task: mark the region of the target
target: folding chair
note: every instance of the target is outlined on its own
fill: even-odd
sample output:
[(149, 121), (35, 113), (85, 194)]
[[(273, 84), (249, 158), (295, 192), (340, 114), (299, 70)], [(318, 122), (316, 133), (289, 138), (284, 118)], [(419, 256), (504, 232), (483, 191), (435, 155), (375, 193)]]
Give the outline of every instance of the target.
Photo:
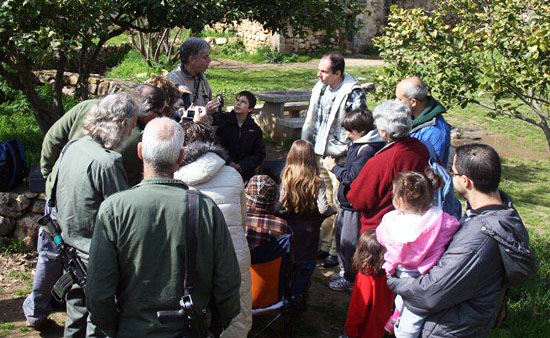
[(267, 314), (277, 313), (277, 315), (254, 336), (254, 338), (263, 333), (266, 329), (271, 327), (278, 320), (283, 318), (284, 337), (292, 337), (292, 328), (290, 314), (293, 304), (291, 297), (291, 290), (294, 282), (293, 269), (292, 237), (290, 233), (282, 236), (276, 241), (254, 248), (251, 252), (252, 304), (252, 312), (253, 316), (259, 316)]

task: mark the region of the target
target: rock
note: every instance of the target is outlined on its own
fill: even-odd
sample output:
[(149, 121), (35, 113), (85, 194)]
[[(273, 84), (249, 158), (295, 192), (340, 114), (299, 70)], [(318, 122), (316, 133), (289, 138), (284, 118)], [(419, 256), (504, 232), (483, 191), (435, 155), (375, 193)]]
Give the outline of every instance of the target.
[(15, 221), (7, 217), (1, 216), (0, 217), (0, 236), (11, 236), (13, 233), (14, 229)]
[(73, 73), (69, 75), (68, 84), (72, 85), (76, 85), (78, 81), (79, 74), (77, 73)]
[(14, 193), (2, 193), (3, 197), (0, 197), (0, 215), (15, 219), (19, 218), (31, 204), (32, 200), (28, 198), (23, 194), (19, 195)]
[(38, 195), (38, 193), (34, 193), (29, 191), (25, 192), (24, 193), (25, 197), (29, 198), (30, 199), (35, 199)]
[(24, 242), (25, 245), (30, 248), (34, 248), (36, 244), (37, 240), (39, 226), (38, 219), (40, 219), (41, 215), (31, 213), (27, 213), (24, 217), (19, 218), (16, 222), (15, 226), (15, 230), (13, 234), (14, 238), (18, 239)]
[(62, 89), (62, 91), (63, 95), (70, 96), (74, 96), (76, 92), (76, 88), (75, 87), (65, 86)]
[(226, 44), (228, 40), (226, 39), (228, 38), (221, 37), (220, 38), (216, 38), (215, 40), (215, 44), (218, 45), (222, 45)]
[(205, 37), (204, 40), (208, 43), (210, 44), (215, 40), (211, 37)]
[(45, 205), (45, 201), (37, 199), (33, 202), (33, 203), (30, 209), (31, 212), (36, 213), (42, 215), (44, 214)]
[(98, 85), (93, 83), (89, 83), (87, 87), (88, 92), (93, 95), (95, 95), (97, 93)]
[(101, 80), (99, 75), (95, 76), (90, 76), (88, 79), (88, 83), (91, 84), (98, 84), (100, 81)]
[(103, 96), (107, 95), (107, 94), (109, 90), (110, 82), (108, 81), (104, 81), (100, 83), (99, 82), (97, 94), (99, 96)]
[(237, 37), (229, 37), (228, 40), (228, 42), (233, 44), (238, 42), (239, 40), (239, 38)]

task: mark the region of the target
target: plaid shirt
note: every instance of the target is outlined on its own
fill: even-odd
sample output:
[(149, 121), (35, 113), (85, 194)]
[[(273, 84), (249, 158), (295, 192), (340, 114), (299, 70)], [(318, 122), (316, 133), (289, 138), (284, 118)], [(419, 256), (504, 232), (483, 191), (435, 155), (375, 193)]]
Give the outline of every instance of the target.
[(249, 213), (245, 225), (245, 232), (249, 247), (251, 250), (257, 247), (278, 239), (282, 235), (287, 233), (290, 231), (286, 221), (281, 218), (270, 214), (260, 213)]

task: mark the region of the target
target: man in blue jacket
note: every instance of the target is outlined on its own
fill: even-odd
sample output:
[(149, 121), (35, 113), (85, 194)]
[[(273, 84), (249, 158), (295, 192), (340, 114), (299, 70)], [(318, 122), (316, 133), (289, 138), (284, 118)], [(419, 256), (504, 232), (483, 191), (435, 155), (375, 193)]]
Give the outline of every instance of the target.
[(425, 144), (430, 143), (433, 147), (443, 166), (447, 167), (450, 144), (450, 126), (444, 119), (442, 114), (446, 112), (446, 108), (432, 97), (428, 95), (428, 89), (424, 82), (417, 76), (413, 76), (403, 80), (396, 86), (396, 97), (410, 108), (413, 119), (413, 124), (411, 129), (410, 136), (416, 138)]

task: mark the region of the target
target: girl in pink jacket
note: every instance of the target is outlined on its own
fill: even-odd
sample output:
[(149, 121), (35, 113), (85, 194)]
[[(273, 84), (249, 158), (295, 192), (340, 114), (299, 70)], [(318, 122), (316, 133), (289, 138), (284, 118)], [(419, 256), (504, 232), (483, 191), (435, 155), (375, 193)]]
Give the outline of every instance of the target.
[[(414, 278), (426, 273), (436, 264), (444, 252), (446, 247), (459, 227), (459, 223), (456, 218), (446, 213), (439, 207), (433, 205), (434, 192), (442, 185), (442, 179), (429, 168), (423, 173), (409, 171), (401, 172), (393, 183), (393, 204), (397, 210), (386, 213), (376, 231), (377, 240), (386, 250), (383, 267), (388, 275), (396, 274), (400, 278), (410, 277)], [(401, 296), (397, 295), (395, 301), (396, 309), (385, 328), (391, 332), (393, 328), (396, 338), (405, 337), (416, 337), (420, 336), (425, 318), (410, 311), (404, 306)]]

